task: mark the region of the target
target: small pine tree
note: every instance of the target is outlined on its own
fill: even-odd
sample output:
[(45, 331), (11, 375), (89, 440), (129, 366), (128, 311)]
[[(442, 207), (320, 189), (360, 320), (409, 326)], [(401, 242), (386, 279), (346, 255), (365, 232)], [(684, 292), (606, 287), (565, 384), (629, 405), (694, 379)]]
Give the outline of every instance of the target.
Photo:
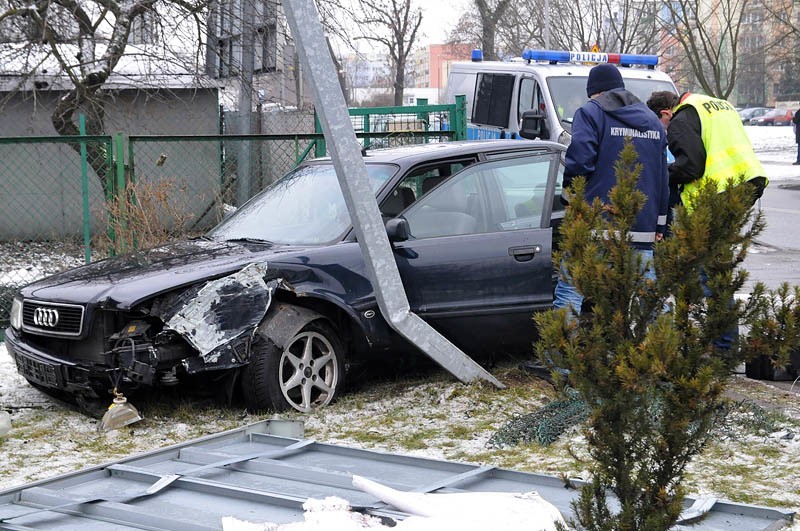
[[(553, 257), (557, 265), (563, 259), (572, 281), (592, 309), (571, 318), (564, 309), (541, 313), (535, 318), (541, 335), (536, 348), (541, 360), (569, 369), (568, 381), (585, 399), (590, 412), (586, 432), (592, 463), (592, 478), (574, 504), (576, 528), (599, 530), (667, 530), (678, 520), (684, 495), (681, 484), (688, 462), (706, 445), (727, 377), (743, 359), (737, 348), (721, 349), (716, 340), (736, 326), (744, 311), (741, 303), (733, 302), (733, 294), (743, 285), (747, 273), (737, 269), (752, 238), (764, 227), (760, 216), (750, 221), (751, 203), (747, 186), (730, 186), (720, 195), (714, 186), (703, 186), (691, 215), (679, 208), (671, 237), (655, 246), (656, 281), (644, 279), (638, 253), (628, 244), (627, 233), (647, 198), (635, 187), (642, 170), (632, 143), (628, 140), (615, 166), (618, 184), (609, 193), (610, 204), (584, 202), (585, 180), (576, 178), (561, 230), (561, 251)], [(611, 492), (619, 502), (619, 510), (610, 510), (606, 493)], [(704, 273), (712, 295), (707, 298), (699, 276)]]
[(747, 333), (742, 339), (741, 347), (748, 358), (757, 358), (762, 356), (770, 360), (774, 367), (783, 368), (792, 365), (797, 369), (797, 362), (792, 363), (792, 358), (797, 356), (800, 351), (800, 286), (791, 286), (784, 281), (777, 289), (768, 290), (764, 283), (758, 282), (754, 287), (747, 302), (744, 322), (748, 327)]

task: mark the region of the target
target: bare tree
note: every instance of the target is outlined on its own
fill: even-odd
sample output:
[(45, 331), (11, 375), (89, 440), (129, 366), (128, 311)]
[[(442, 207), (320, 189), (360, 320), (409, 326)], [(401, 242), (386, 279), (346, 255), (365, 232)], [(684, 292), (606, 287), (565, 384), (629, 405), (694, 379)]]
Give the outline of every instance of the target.
[(446, 43), (452, 46), (480, 43), (481, 39), (480, 20), (476, 11), (465, 11), (458, 19), (453, 29), (448, 34)]
[(336, 6), (349, 21), (341, 25), (342, 15), (335, 15), (333, 20), (338, 20), (341, 27), (346, 27), (345, 34), (351, 31), (357, 40), (369, 42), (385, 49), (388, 53), (391, 64), (393, 78), (392, 83), (395, 105), (402, 105), (408, 57), (417, 39), (422, 19), (422, 10), (412, 5), (412, 0), (350, 0), (349, 3), (339, 2)]
[[(488, 0), (474, 0), (475, 11), (464, 14), (448, 39), (452, 42), (476, 42), (486, 43), (493, 38), (493, 57), (519, 56), (524, 48), (545, 48), (547, 32), (550, 36), (550, 48), (566, 50), (589, 50), (596, 44), (601, 50), (623, 53), (656, 53), (659, 26), (657, 16), (661, 5), (660, 0), (518, 0), (508, 3), (498, 2), (496, 6), (489, 5)], [(481, 4), (490, 15), (482, 21)], [(483, 43), (484, 55), (491, 58), (487, 45)]]
[[(551, 48), (566, 50), (589, 50), (593, 44), (598, 44), (601, 48), (605, 48), (605, 43), (601, 42), (602, 3), (590, 0), (550, 0), (549, 5), (551, 11), (549, 32), (550, 36)], [(537, 18), (543, 28), (545, 24), (545, 7), (543, 1), (538, 1), (538, 7), (531, 6), (532, 13), (537, 13)]]
[[(51, 116), (51, 121), (58, 135), (79, 135), (78, 114), (86, 115), (86, 132), (91, 135), (104, 134), (104, 105), (105, 85), (122, 60), (146, 62), (155, 55), (160, 62), (187, 61), (194, 62), (193, 72), (201, 72), (202, 56), (203, 14), (207, 0), (0, 0), (0, 33), (3, 43), (0, 56), (6, 70), (17, 74), (17, 89), (25, 89), (32, 80), (46, 75), (63, 92)], [(167, 35), (174, 36), (162, 23), (173, 25), (175, 20), (187, 21), (197, 29), (189, 38), (194, 40), (193, 53), (168, 53), (170, 46)], [(90, 147), (89, 162), (104, 184), (106, 151), (97, 144)], [(137, 44), (139, 40), (156, 40), (161, 33), (161, 44), (155, 52)]]
[(747, 79), (749, 85), (765, 91), (764, 83), (771, 77), (768, 72), (779, 72), (779, 78), (770, 80), (775, 84), (775, 99), (800, 100), (800, 60), (796, 51), (800, 45), (800, 3), (795, 0), (754, 0), (749, 6), (744, 25), (751, 35), (745, 35), (745, 44), (761, 44), (760, 48), (748, 46), (744, 51), (746, 56), (746, 67), (754, 65), (754, 68), (746, 68), (743, 76)]
[(660, 26), (658, 15), (661, 5), (658, 0), (602, 0), (600, 3), (603, 15), (603, 21), (600, 39), (598, 43), (602, 49), (620, 53), (656, 53), (658, 46), (658, 30)]
[(539, 5), (544, 3), (539, 0), (520, 0), (509, 4), (498, 24), (495, 40), (496, 51), (498, 56), (520, 56), (525, 47), (536, 48), (543, 48), (545, 40), (544, 35), (545, 28), (543, 12)]
[(734, 90), (738, 72), (740, 33), (744, 17), (751, 0), (720, 0), (711, 5), (703, 0), (675, 0), (664, 2), (667, 15), (664, 24), (664, 30), (679, 46), (681, 53), (678, 60), (689, 65), (693, 75), (702, 90), (711, 96), (727, 99)]
[(498, 30), (498, 24), (511, 3), (511, 0), (474, 0), (474, 4), (477, 9), (479, 18), (481, 23), (481, 36), (480, 41), (484, 56), (488, 60), (493, 60), (498, 58), (496, 47), (496, 37)]

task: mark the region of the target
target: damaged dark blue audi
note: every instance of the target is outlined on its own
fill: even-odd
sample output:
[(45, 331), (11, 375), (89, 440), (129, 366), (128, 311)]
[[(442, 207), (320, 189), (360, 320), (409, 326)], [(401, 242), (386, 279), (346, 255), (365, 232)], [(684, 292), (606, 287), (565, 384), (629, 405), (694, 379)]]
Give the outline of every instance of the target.
[[(43, 392), (75, 400), (109, 401), (115, 392), (131, 395), (146, 388), (172, 387), (197, 378), (215, 382), (228, 397), (241, 396), (249, 410), (312, 410), (332, 402), (343, 390), (350, 368), (381, 364), (417, 352), (382, 316), (331, 160), (321, 158), (301, 165), (247, 202), (202, 237), (98, 261), (23, 286), (14, 299), (5, 344), (21, 375)], [(385, 222), (388, 236), (411, 309), (468, 355), (477, 359), (495, 353), (530, 352), (535, 333), (532, 313), (551, 308), (554, 274), (552, 262), (553, 230), (563, 212), (559, 202), (563, 145), (519, 139), (428, 144), (370, 151), (364, 155), (368, 176)]]

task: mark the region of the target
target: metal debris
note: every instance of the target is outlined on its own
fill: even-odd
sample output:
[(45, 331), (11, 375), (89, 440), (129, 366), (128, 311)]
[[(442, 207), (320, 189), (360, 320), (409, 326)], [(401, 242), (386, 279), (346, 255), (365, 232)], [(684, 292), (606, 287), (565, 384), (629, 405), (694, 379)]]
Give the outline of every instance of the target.
[(257, 263), (249, 265), (235, 273), (190, 289), (180, 295), (175, 301), (164, 320), (167, 327), (181, 334), (201, 355), (205, 363), (214, 364), (222, 354), (221, 347), (243, 336), (250, 335), (263, 319), (271, 303), (273, 291), (282, 283), (280, 279), (265, 280), (267, 273), (267, 263)]

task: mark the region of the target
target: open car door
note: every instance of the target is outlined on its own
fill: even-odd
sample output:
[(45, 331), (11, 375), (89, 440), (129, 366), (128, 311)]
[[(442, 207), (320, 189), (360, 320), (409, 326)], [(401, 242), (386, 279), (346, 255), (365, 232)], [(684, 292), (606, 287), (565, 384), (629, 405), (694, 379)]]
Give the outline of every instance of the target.
[(494, 156), (491, 160), (471, 165), (443, 182), (419, 199), (400, 215), (408, 222), (408, 240), (394, 243), (395, 255), (412, 310), (459, 344), (464, 351), (497, 350), (529, 345), (534, 335), (533, 312), (551, 308), (553, 290), (552, 241), (551, 215), (559, 177), (560, 149), (545, 149), (541, 151)]

